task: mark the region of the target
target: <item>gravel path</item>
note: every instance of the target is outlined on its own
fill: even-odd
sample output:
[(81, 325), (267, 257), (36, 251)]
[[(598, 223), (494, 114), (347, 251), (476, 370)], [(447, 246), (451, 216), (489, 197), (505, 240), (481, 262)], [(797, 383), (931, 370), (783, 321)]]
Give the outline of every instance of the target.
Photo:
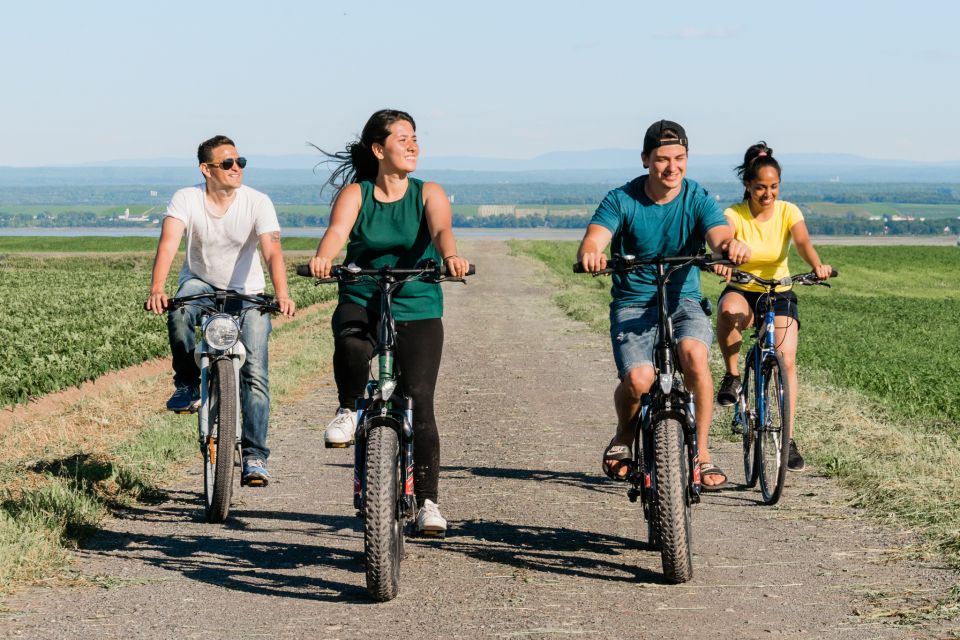
[[(874, 616), (914, 595), (943, 590), (952, 573), (895, 559), (897, 548), (912, 541), (908, 534), (878, 527), (849, 507), (835, 485), (813, 471), (790, 475), (784, 497), (776, 509), (759, 505), (759, 491), (730, 490), (706, 496), (694, 513), (694, 581), (672, 586), (661, 582), (659, 553), (646, 548), (641, 508), (627, 502), (624, 485), (605, 481), (599, 471), (599, 456), (615, 425), (611, 397), (616, 378), (608, 341), (563, 316), (552, 304), (538, 264), (509, 255), (503, 242), (477, 240), (463, 247), (480, 273), (468, 285), (446, 284), (446, 338), (437, 407), (442, 437), (441, 506), (452, 527), (445, 541), (409, 541), (397, 600), (373, 605), (365, 595), (361, 528), (351, 506), (352, 450), (324, 450), (321, 430), (337, 404), (330, 376), (301, 402), (279, 408), (271, 435), (273, 483), (266, 489), (239, 489), (227, 526), (204, 525), (198, 495), (202, 477), (193, 468), (162, 504), (140, 507), (115, 520), (75, 557), (76, 569), (98, 586), (31, 588), (6, 599), (0, 637), (59, 638), (551, 638), (563, 636), (687, 638), (699, 632), (715, 638), (893, 638), (948, 634), (949, 628), (905, 628), (877, 622)], [(715, 441), (715, 459), (739, 481), (739, 445)]]

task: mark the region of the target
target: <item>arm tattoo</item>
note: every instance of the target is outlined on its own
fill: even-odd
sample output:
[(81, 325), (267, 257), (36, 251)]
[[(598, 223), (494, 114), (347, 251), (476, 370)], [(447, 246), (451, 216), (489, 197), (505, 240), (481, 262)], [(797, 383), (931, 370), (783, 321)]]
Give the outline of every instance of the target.
[(274, 231), (269, 234), (272, 241), (279, 243), (280, 241), (280, 232), (278, 231)]

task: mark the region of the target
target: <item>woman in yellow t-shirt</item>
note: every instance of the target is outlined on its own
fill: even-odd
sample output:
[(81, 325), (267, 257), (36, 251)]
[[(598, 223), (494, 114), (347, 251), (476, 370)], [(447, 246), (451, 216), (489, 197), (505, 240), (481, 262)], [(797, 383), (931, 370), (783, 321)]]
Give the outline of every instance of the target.
[[(781, 174), (780, 165), (773, 156), (773, 150), (762, 141), (747, 149), (743, 163), (736, 170), (745, 187), (744, 200), (724, 211), (735, 237), (751, 248), (751, 260), (737, 268), (766, 279), (778, 279), (790, 275), (787, 260), (788, 250), (791, 239), (801, 257), (821, 279), (829, 278), (832, 268), (822, 263), (812, 243), (801, 212), (796, 205), (778, 199)], [(755, 310), (763, 310), (765, 303), (764, 289), (755, 282), (745, 284), (729, 284), (720, 296), (717, 323), (717, 337), (726, 370), (716, 399), (721, 406), (729, 406), (735, 403), (741, 387), (738, 363), (743, 330), (763, 320)], [(788, 379), (791, 406), (796, 406), (797, 381), (795, 361), (800, 323), (795, 295), (788, 286), (779, 288), (775, 308), (775, 342), (781, 354)], [(793, 415), (788, 424), (791, 441), (787, 468), (796, 471), (804, 468), (805, 464), (792, 437)]]

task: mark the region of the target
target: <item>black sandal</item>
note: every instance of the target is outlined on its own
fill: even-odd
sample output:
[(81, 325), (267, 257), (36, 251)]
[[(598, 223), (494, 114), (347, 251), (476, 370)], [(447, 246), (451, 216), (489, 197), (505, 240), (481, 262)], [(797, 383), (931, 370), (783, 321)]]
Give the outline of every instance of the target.
[[(726, 487), (728, 483), (728, 478), (724, 471), (718, 466), (709, 461), (705, 463), (700, 463), (700, 468), (701, 488), (705, 491), (718, 491)], [(703, 478), (710, 476), (718, 476), (718, 475), (723, 477), (723, 482), (711, 485), (702, 482)]]
[[(627, 481), (630, 472), (629, 465), (633, 458), (630, 446), (626, 445), (616, 445), (612, 439), (603, 454), (602, 463), (602, 469), (605, 475), (611, 479), (617, 481)], [(611, 462), (627, 463), (627, 471), (622, 475), (616, 473), (610, 465)]]

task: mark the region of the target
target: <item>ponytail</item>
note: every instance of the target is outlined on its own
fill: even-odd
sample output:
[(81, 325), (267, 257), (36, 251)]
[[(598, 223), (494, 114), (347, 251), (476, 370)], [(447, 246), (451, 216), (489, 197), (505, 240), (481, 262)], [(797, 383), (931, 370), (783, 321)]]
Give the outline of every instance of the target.
[[(747, 149), (744, 155), (744, 159), (742, 164), (736, 167), (735, 171), (745, 187), (756, 178), (760, 170), (765, 167), (774, 167), (779, 177), (781, 174), (781, 168), (778, 162), (773, 156), (773, 149), (768, 146), (766, 142), (760, 141)], [(749, 190), (745, 189), (743, 197), (744, 200), (749, 200)]]

